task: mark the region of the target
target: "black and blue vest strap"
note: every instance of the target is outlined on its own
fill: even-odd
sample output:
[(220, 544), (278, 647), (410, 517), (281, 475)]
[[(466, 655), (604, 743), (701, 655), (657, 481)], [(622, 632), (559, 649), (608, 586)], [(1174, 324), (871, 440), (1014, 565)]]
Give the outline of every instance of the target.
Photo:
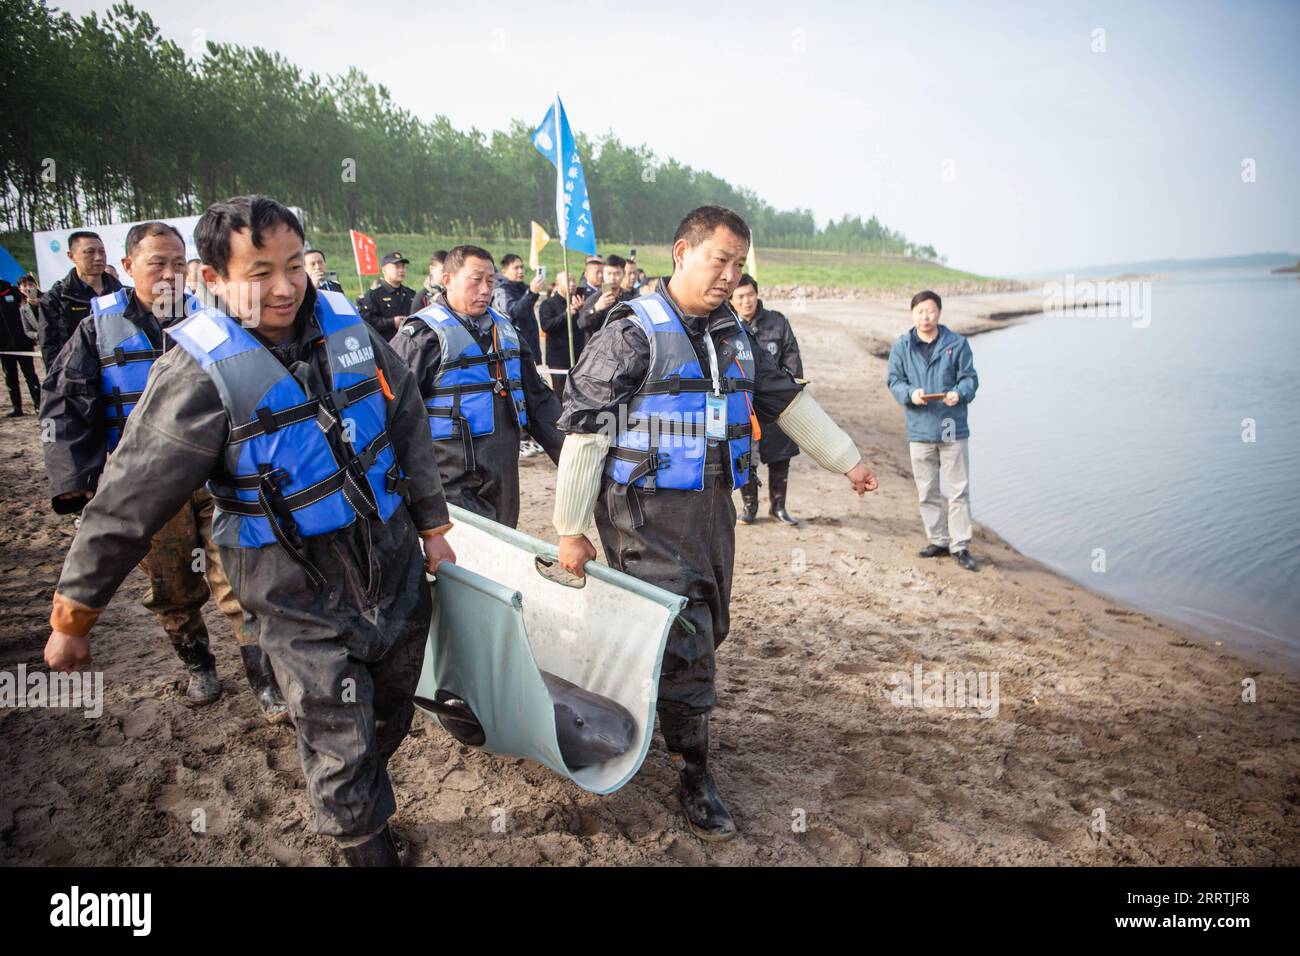
[(120, 366), (133, 362), (155, 361), (163, 355), (163, 351), (158, 349), (138, 350), (127, 351), (120, 347), (115, 348), (112, 356), (101, 357), (100, 362), (101, 368)]
[(673, 375), (661, 381), (648, 383), (641, 388), (641, 394), (664, 394), (675, 395), (683, 393), (712, 391), (712, 383), (710, 379), (696, 378), (684, 378), (679, 375)]
[[(685, 378), (675, 375), (658, 382), (647, 383), (641, 390), (641, 394), (666, 394), (675, 395), (683, 393), (711, 392), (713, 388), (711, 379)], [(754, 381), (749, 379), (724, 377), (720, 381), (721, 393), (747, 392), (754, 392)]]
[(463, 370), (471, 366), (507, 360), (520, 357), (522, 353), (520, 349), (511, 349), (497, 350), (493, 349), (477, 356), (463, 354), (456, 358), (449, 360), (443, 364), (441, 370), (456, 368)]
[(124, 406), (138, 402), (142, 396), (144, 392), (123, 392), (115, 386), (110, 407), (105, 409), (105, 416), (106, 424), (112, 425), (118, 421), (124, 422), (126, 417)]
[(277, 541), (285, 551), (304, 570), (315, 587), (323, 590), (327, 583), (324, 576), (305, 554), (295, 521), (285, 499), (281, 494), (278, 486), (285, 472), (281, 469), (275, 469), (268, 465), (262, 465), (260, 469), (258, 492), (258, 505)]
[[(348, 471), (346, 466), (338, 469), (325, 479), (289, 495), (279, 495), (289, 512), (299, 510), (316, 502), (344, 487)], [(259, 490), (268, 480), (274, 483), (278, 491), (278, 485), (288, 474), (281, 469), (274, 469), (257, 475), (238, 477), (222, 476), (218, 479), (220, 484), (242, 490)], [(224, 511), (247, 516), (260, 516), (264, 513), (257, 503), (221, 496), (214, 496), (214, 500)], [(368, 469), (378, 457), (380, 453), (390, 445), (389, 434), (385, 431), (375, 438), (366, 450), (354, 459)]]
[(379, 515), (379, 505), (366, 473), (373, 465), (382, 451), (390, 446), (390, 439), (386, 430), (375, 437), (367, 447), (359, 453), (354, 452), (349, 444), (350, 459), (344, 469), (345, 477), (343, 488), (344, 495), (357, 512), (367, 517), (373, 517)]
[[(256, 410), (257, 420), (233, 427), (230, 433), (229, 444), (238, 444), (264, 434), (269, 434), (290, 425), (317, 417), (322, 400), (319, 396), (298, 405), (274, 413), (264, 406)], [(381, 391), (382, 385), (377, 377), (332, 393), (335, 405), (341, 409)]]
[(630, 485), (644, 476), (647, 480), (647, 491), (653, 491), (651, 483), (664, 455), (654, 449), (643, 451), (614, 446), (609, 449), (606, 466), (607, 473), (613, 474), (613, 462), (609, 459), (614, 459), (633, 463), (633, 467), (626, 480), (626, 484)]
[(490, 391), (495, 388), (496, 382), (486, 382), (433, 388), (434, 395), (452, 395), (454, 401), (450, 407), (426, 407), (429, 416), (435, 418), (449, 418), (452, 422), (453, 438), (457, 433), (461, 438), (466, 471), (475, 471), (477, 467), (470, 424), (462, 414), (460, 408), (460, 397), (462, 393)]
[(495, 390), (497, 383), (492, 381), (450, 386), (437, 386), (433, 388), (431, 397), (450, 395), (457, 397), (462, 394), (490, 391)]
[[(633, 476), (626, 485), (618, 481), (612, 481), (607, 486), (607, 493), (611, 496), (615, 506), (621, 507), (628, 512), (628, 519), (633, 528), (639, 528), (646, 523), (645, 512), (641, 510), (641, 498), (636, 485), (631, 483), (641, 477), (637, 467), (632, 470)], [(606, 462), (606, 473), (612, 473), (612, 462)], [(647, 479), (647, 483), (655, 478), (651, 467)], [(610, 449), (611, 455), (618, 451), (622, 451), (626, 449)], [(617, 455), (620, 459), (624, 455)]]

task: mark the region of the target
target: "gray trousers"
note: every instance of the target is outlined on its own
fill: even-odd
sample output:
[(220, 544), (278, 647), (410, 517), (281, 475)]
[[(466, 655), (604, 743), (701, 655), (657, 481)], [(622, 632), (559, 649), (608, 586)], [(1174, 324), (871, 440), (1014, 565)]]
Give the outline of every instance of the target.
[[(972, 534), (972, 523), (969, 496), (969, 438), (951, 442), (909, 442), (910, 459), (919, 499), (919, 508), (927, 537), (932, 544), (949, 547), (953, 551), (968, 549)], [(940, 493), (940, 477), (948, 493), (947, 501)]]

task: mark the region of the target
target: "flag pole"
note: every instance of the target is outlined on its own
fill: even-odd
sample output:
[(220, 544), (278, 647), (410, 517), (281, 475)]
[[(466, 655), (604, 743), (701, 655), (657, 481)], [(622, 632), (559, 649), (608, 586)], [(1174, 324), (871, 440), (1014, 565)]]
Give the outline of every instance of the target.
[(570, 372), (576, 362), (574, 346), (574, 335), (572, 305), (573, 281), (569, 272), (567, 256), (567, 246), (562, 244), (563, 270), (566, 275), (566, 320), (568, 331), (569, 368)]
[(355, 230), (350, 230), (350, 237), (352, 241), (354, 253), (354, 265), (357, 272), (359, 283), (358, 300), (365, 294), (364, 282), (361, 272), (357, 239)]
[(566, 377), (566, 387), (576, 361), (574, 339), (575, 338), (572, 307), (573, 278), (569, 271), (567, 256), (568, 224), (567, 210), (564, 203), (563, 182), (564, 178), (563, 165), (563, 144), (561, 122), (561, 106), (558, 90), (556, 90), (553, 103), (553, 120), (555, 128), (557, 191), (557, 215), (562, 252), (563, 266), (569, 288), (566, 297), (566, 321), (568, 337), (569, 373)]

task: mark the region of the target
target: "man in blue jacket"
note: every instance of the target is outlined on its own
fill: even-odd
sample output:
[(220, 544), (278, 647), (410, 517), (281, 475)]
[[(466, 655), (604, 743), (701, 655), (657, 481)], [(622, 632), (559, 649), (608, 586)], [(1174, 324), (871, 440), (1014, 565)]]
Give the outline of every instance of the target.
[[(977, 570), (968, 550), (973, 530), (969, 500), (969, 432), (966, 407), (975, 397), (979, 382), (967, 339), (939, 323), (942, 304), (939, 295), (929, 290), (914, 295), (910, 306), (916, 326), (900, 337), (890, 349), (887, 387), (905, 409), (911, 461), (920, 503), (920, 511), (929, 543), (918, 555), (926, 558), (950, 553), (965, 570)], [(940, 475), (950, 494), (946, 502), (940, 492)]]

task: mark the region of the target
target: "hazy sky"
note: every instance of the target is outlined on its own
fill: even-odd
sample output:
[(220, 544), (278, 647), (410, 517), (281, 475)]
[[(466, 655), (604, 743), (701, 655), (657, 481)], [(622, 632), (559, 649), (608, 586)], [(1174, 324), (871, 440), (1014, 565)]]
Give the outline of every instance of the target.
[[(779, 208), (809, 207), (820, 221), (846, 214), (871, 215), (946, 254), (952, 266), (996, 275), (1153, 258), (1226, 255), (1259, 251), (1300, 251), (1300, 55), (1300, 2), (1008, 3), (662, 2), (415, 3), (134, 0), (153, 15), (165, 35), (189, 47), (194, 37), (274, 48), (305, 69), (331, 74), (356, 65), (418, 115), (446, 114), (457, 127), (501, 128), (514, 117), (537, 123), (558, 87), (574, 127), (593, 137), (608, 131), (753, 189)], [(108, 3), (65, 0), (57, 5), (77, 15)], [(1242, 182), (1245, 160), (1253, 160), (1254, 182)]]

